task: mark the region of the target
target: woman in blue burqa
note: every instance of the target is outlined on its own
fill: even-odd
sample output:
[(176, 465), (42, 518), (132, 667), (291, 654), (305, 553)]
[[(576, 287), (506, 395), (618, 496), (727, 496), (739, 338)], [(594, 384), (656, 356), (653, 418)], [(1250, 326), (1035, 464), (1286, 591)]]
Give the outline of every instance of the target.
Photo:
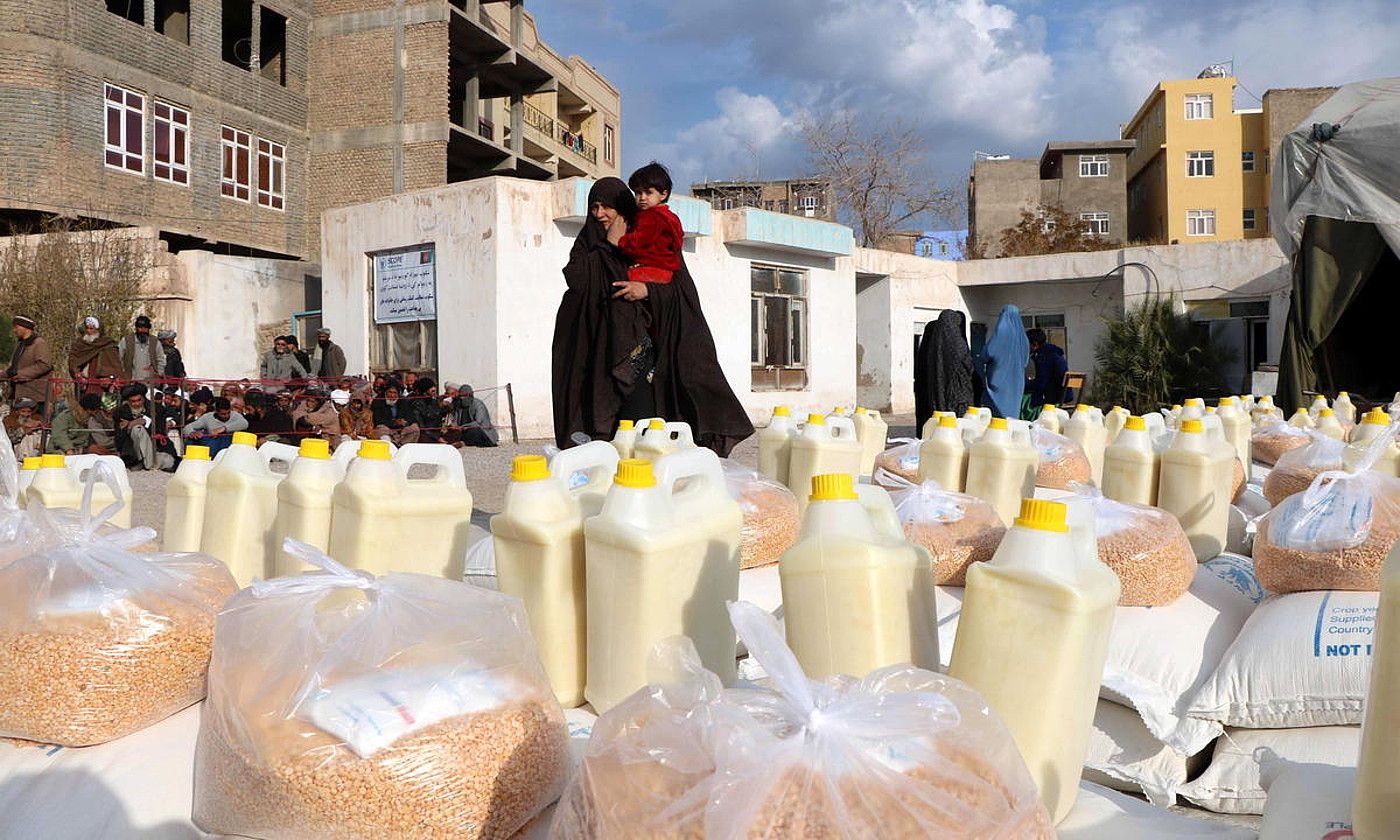
[(1003, 307), (996, 323), (988, 337), (984, 350), (986, 393), (986, 403), (996, 417), (1019, 418), (1025, 383), (1025, 371), (1029, 355), (1029, 345), (1018, 307), (1009, 304)]
[(928, 419), (935, 410), (954, 412), (958, 417), (978, 401), (980, 389), (966, 335), (966, 317), (962, 312), (949, 309), (942, 312), (936, 320), (927, 324), (915, 355), (914, 370), (916, 433), (920, 433)]

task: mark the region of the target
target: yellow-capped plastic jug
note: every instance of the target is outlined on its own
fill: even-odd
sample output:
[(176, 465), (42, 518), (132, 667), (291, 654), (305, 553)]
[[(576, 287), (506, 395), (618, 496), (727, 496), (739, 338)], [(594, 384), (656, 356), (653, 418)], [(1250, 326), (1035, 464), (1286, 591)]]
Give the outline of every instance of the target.
[(26, 497), (27, 489), (31, 485), (39, 470), (42, 460), (42, 456), (30, 456), (23, 459), (21, 468), (18, 474), (17, 491), (17, 504), (22, 510), (26, 505)]
[(939, 424), (932, 434), (920, 444), (918, 475), (921, 482), (931, 480), (937, 482), (941, 489), (962, 493), (966, 482), (968, 459), (968, 449), (956, 419), (950, 416), (939, 417)]
[(864, 450), (856, 436), (854, 423), (850, 417), (832, 416), (824, 417), (819, 414), (810, 414), (805, 425), (792, 441), (788, 485), (798, 497), (800, 510), (805, 510), (812, 479), (815, 475), (833, 473), (848, 473), (854, 476), (859, 476)]
[(1035, 421), (1035, 425), (1048, 430), (1056, 434), (1063, 434), (1064, 425), (1070, 418), (1069, 413), (1053, 404), (1049, 403), (1043, 405)]
[(888, 425), (878, 412), (858, 406), (852, 418), (856, 435), (862, 447), (862, 456), (860, 468), (860, 475), (869, 475), (873, 473), (875, 460), (886, 449), (888, 436)]
[(1400, 825), (1400, 752), (1395, 745), (1395, 733), (1400, 727), (1400, 543), (1390, 551), (1382, 568), (1381, 584), (1368, 691), (1366, 696), (1356, 781), (1352, 805), (1352, 827), (1356, 840), (1378, 840), (1393, 836)]
[(1054, 821), (1062, 821), (1074, 804), (1090, 735), (1120, 589), (1118, 576), (1098, 559), (1092, 536), (1085, 538), (1071, 534), (1065, 504), (1027, 498), (992, 558), (969, 568), (956, 641), (948, 673), (975, 689), (1006, 723)]
[[(402, 446), (396, 456), (391, 455), (385, 441), (361, 441), (360, 451), (333, 492), (329, 554), (345, 565), (380, 575), (392, 572), (414, 572), (461, 580), (469, 540), (473, 500), (466, 483), (462, 456), (451, 445), (415, 443)], [(409, 478), (414, 467), (435, 467), (432, 477)]]
[(727, 495), (720, 459), (709, 449), (689, 449), (660, 458), (655, 464), (638, 459), (622, 461), (600, 514), (584, 521), (587, 605), (586, 699), (601, 714), (647, 683), (646, 661), (656, 642), (678, 634), (691, 638), (705, 667), (729, 685), (735, 680), (735, 634), (727, 616), (726, 602), (738, 599), (739, 541), (743, 516), (738, 504)]
[[(906, 541), (896, 515), (876, 516), (867, 507), (879, 502), (863, 502), (849, 473), (815, 476), (798, 541), (781, 556), (779, 567), (787, 641), (809, 678), (820, 679), (837, 674), (863, 675), (878, 668), (903, 663), (934, 671), (938, 669), (937, 619), (932, 561), (927, 551)], [(862, 484), (859, 492), (883, 498), (893, 515), (893, 506), (883, 488)]]
[(1339, 421), (1344, 425), (1349, 426), (1354, 424), (1356, 420), (1356, 409), (1347, 391), (1340, 391), (1333, 403), (1332, 408)]
[(638, 437), (651, 421), (647, 420), (640, 428), (634, 420), (628, 419), (621, 419), (618, 423), (612, 442), (613, 446), (619, 457), (624, 459), (633, 457), (633, 453)]
[(1080, 446), (1089, 462), (1094, 483), (1098, 484), (1102, 483), (1104, 452), (1109, 434), (1101, 414), (1096, 415), (1092, 407), (1080, 403), (1065, 425), (1063, 435)]
[(675, 421), (671, 422), (654, 419), (649, 422), (645, 431), (640, 435), (634, 448), (633, 457), (646, 460), (654, 460), (670, 453), (695, 447), (692, 429), (687, 423)]
[(257, 448), (255, 434), (237, 431), (233, 436), (231, 445), (220, 453), (206, 479), (206, 497), (200, 550), (224, 561), (241, 587), (254, 580), (270, 577), (274, 557), (281, 553), (274, 541), (274, 529), (278, 507), (277, 487), (286, 476), (271, 469), (273, 460), (287, 460), (286, 448)]
[(1316, 423), (1307, 409), (1299, 407), (1288, 421), (1289, 425), (1299, 428), (1306, 429), (1311, 429), (1316, 427)]
[(214, 466), (207, 446), (191, 444), (186, 447), (184, 457), (167, 486), (162, 546), (165, 552), (200, 552), (207, 495), (207, 479)]
[(1160, 453), (1156, 450), (1143, 417), (1130, 416), (1114, 441), (1105, 451), (1102, 493), (1106, 497), (1120, 502), (1156, 506), (1160, 471)]
[(1020, 499), (1033, 496), (1040, 455), (1033, 445), (1014, 436), (1006, 418), (993, 418), (983, 436), (970, 446), (965, 492), (986, 501), (994, 507), (1004, 522), (1011, 522), (1019, 511)]
[(1132, 413), (1120, 405), (1114, 405), (1104, 417), (1104, 423), (1107, 433), (1105, 445), (1111, 444), (1126, 423), (1127, 419)]
[(790, 464), (792, 441), (796, 434), (796, 425), (787, 406), (780, 406), (774, 409), (769, 425), (757, 433), (758, 455), (758, 470), (761, 474), (781, 483), (787, 484)]
[[(132, 506), (132, 493), (125, 464), (119, 456), (109, 455), (83, 454), (68, 456), (47, 454), (41, 457), (40, 468), (25, 493), (26, 503), (37, 502), (50, 509), (80, 509), (87, 473), (99, 463), (107, 465), (119, 489), (123, 505), (109, 520), (112, 525), (122, 528), (131, 528)], [(94, 513), (104, 508), (118, 498), (105, 481), (94, 484), (91, 509)]]
[(586, 608), (584, 520), (598, 513), (619, 461), (617, 450), (607, 442), (596, 441), (559, 452), (550, 462), (538, 455), (516, 456), (501, 513), (491, 519), (499, 590), (523, 601), (542, 662), (559, 703), (569, 709), (583, 704), (586, 673)]
[(1207, 434), (1201, 420), (1183, 420), (1171, 446), (1162, 454), (1158, 494), (1158, 506), (1176, 516), (1187, 535), (1198, 562), (1205, 562), (1217, 556), (1225, 549), (1233, 487), (1235, 454), (1228, 444)]
[(1321, 412), (1329, 407), (1327, 399), (1323, 395), (1319, 394), (1315, 396), (1308, 409), (1309, 415), (1315, 420), (1318, 418)]
[(1220, 399), (1217, 414), (1225, 439), (1231, 446), (1248, 475), (1252, 462), (1252, 423), (1248, 415), (1240, 406), (1234, 397), (1227, 396)]
[[(312, 546), (323, 552), (328, 551), (332, 517), (332, 499), (335, 488), (345, 476), (345, 467), (333, 459), (327, 441), (315, 438), (301, 440), (298, 453), (286, 477), (277, 488), (278, 508), (274, 530), (274, 545), (281, 546), (288, 537)], [(286, 552), (276, 552), (272, 560), (271, 576), (279, 576), (309, 571), (313, 569)]]
[(1336, 440), (1344, 440), (1346, 435), (1345, 431), (1333, 409), (1325, 408), (1320, 410), (1316, 419), (1316, 431)]

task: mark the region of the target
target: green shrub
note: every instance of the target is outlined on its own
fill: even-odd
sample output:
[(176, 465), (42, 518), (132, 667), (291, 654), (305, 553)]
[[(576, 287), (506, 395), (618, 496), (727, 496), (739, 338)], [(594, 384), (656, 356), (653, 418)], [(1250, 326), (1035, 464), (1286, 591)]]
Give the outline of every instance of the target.
[(1150, 298), (1121, 317), (1105, 319), (1108, 330), (1095, 347), (1094, 397), (1099, 403), (1125, 406), (1135, 414), (1153, 411), (1191, 396), (1218, 394), (1223, 386), (1220, 371), (1230, 354), (1211, 343), (1208, 331), (1185, 315), (1176, 311), (1174, 298)]

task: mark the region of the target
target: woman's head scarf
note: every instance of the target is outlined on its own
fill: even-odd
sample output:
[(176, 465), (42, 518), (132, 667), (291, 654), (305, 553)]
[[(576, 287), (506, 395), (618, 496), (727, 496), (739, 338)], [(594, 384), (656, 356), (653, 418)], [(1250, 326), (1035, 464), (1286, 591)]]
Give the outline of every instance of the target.
[(987, 401), (996, 417), (1019, 418), (1025, 386), (1025, 372), (1029, 354), (1029, 344), (1018, 306), (1007, 304), (1002, 310), (985, 346), (986, 383)]
[(942, 312), (936, 320), (927, 324), (915, 358), (916, 429), (920, 429), (934, 411), (951, 411), (961, 415), (975, 398), (973, 360), (966, 336), (966, 316), (961, 311), (949, 309)]

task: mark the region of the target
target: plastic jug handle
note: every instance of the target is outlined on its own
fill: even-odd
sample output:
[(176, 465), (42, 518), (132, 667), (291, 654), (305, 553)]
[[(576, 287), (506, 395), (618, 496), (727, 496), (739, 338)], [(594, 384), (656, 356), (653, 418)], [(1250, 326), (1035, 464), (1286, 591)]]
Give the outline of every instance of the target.
[(668, 422), (665, 427), (668, 434), (675, 443), (687, 448), (694, 446), (693, 431), (688, 423), (678, 422)]
[(445, 444), (435, 444), (413, 443), (402, 446), (395, 460), (401, 473), (406, 478), (411, 467), (416, 465), (435, 466), (440, 469), (433, 479), (415, 480), (446, 484), (457, 487), (466, 488), (465, 470), (461, 454), (452, 446)]
[[(844, 416), (831, 416), (827, 418), (826, 424), (832, 431), (832, 437), (840, 439), (856, 439), (856, 432), (854, 422), (852, 418)], [(835, 434), (839, 430), (841, 434)]]
[(607, 483), (616, 472), (619, 459), (617, 449), (609, 441), (594, 441), (583, 445), (556, 452), (549, 460), (550, 470), (553, 476), (568, 483), (571, 476), (580, 471), (586, 471), (588, 481), (584, 484), (570, 489), (575, 493)]
[(269, 441), (258, 447), (257, 451), (270, 470), (271, 461), (278, 460), (292, 462), (298, 457), (298, 448), (290, 445), (277, 442)]
[(718, 457), (712, 450), (701, 448), (683, 449), (657, 459), (654, 466), (655, 474), (658, 486), (664, 488), (667, 493), (674, 493), (676, 484), (682, 479), (695, 478), (704, 486), (708, 487), (712, 485), (714, 490), (727, 494), (724, 482), (723, 469)]

